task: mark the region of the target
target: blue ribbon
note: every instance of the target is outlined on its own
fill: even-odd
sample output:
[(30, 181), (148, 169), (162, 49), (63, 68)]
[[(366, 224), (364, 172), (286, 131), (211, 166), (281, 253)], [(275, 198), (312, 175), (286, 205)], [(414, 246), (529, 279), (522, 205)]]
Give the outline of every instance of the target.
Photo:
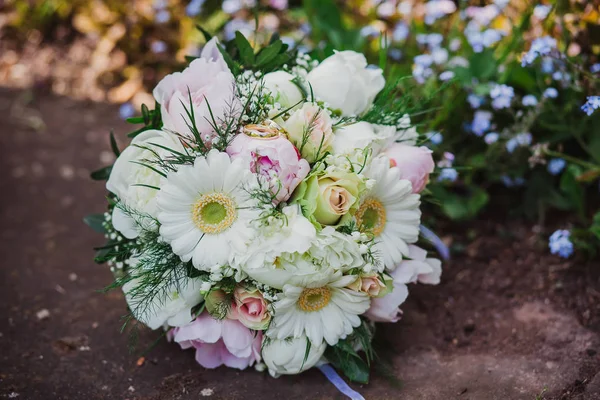
[(449, 260), (450, 256), (450, 252), (448, 248), (438, 236), (432, 231), (423, 225), (420, 225), (420, 232), (422, 236), (430, 242), (436, 249), (440, 255), (444, 260)]
[(330, 364), (324, 364), (318, 367), (320, 370), (333, 385), (342, 393), (352, 400), (365, 400), (363, 396), (359, 393), (355, 391), (347, 385), (345, 381), (340, 377)]

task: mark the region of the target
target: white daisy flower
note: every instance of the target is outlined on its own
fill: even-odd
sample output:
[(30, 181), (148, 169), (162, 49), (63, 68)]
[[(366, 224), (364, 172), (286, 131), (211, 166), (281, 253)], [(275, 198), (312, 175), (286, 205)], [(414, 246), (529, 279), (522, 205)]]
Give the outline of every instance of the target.
[(252, 198), (251, 191), (259, 186), (258, 177), (245, 168), (242, 160), (231, 161), (227, 154), (212, 150), (205, 156), (196, 158), (194, 165), (183, 165), (175, 172), (169, 174), (157, 197), (157, 203), (159, 210), (158, 219), (161, 225), (160, 234), (165, 241), (171, 244), (174, 253), (180, 256), (183, 261), (192, 260), (193, 265), (200, 270), (210, 271), (212, 267), (228, 264), (234, 254), (244, 252), (246, 248), (246, 244), (255, 233), (250, 223), (260, 215), (257, 202)]
[(302, 286), (284, 285), (282, 293), (278, 295), (279, 300), (273, 303), (274, 317), (267, 335), (273, 338), (282, 339), (293, 337), (299, 337), (305, 334), (314, 345), (319, 346), (325, 340), (329, 345), (333, 346), (352, 332), (354, 328), (359, 326), (361, 322), (359, 316), (369, 309), (370, 303), (369, 298), (366, 294), (346, 288), (346, 286), (355, 281), (357, 277), (352, 275), (342, 276), (341, 272), (336, 272), (311, 281)]
[(365, 176), (374, 180), (375, 184), (362, 200), (361, 204), (355, 215), (357, 225), (362, 231), (373, 234), (375, 238), (374, 251), (382, 257), (386, 269), (393, 270), (409, 253), (408, 244), (416, 242), (418, 238), (421, 213), (420, 208), (420, 195), (412, 193), (411, 181), (400, 179), (400, 171), (397, 167), (390, 168), (390, 161), (385, 155), (375, 158)]

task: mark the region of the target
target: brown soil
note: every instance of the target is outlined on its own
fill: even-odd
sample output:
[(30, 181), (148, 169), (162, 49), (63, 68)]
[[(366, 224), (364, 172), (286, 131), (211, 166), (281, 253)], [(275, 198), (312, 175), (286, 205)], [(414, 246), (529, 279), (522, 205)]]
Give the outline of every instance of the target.
[[(107, 132), (113, 127), (118, 137), (123, 137), (128, 128), (118, 119), (116, 107), (98, 103), (78, 102), (45, 94), (0, 90), (0, 117), (3, 125), (0, 137), (0, 253), (2, 262), (0, 296), (0, 397), (26, 399), (195, 399), (205, 397), (216, 399), (344, 399), (317, 370), (297, 376), (274, 379), (252, 370), (240, 371), (223, 368), (208, 371), (195, 364), (192, 352), (183, 352), (175, 345), (161, 341), (143, 357), (128, 352), (127, 336), (119, 333), (120, 318), (126, 311), (121, 293), (100, 294), (96, 291), (112, 280), (108, 268), (94, 264), (92, 248), (103, 240), (81, 223), (84, 214), (104, 211), (104, 187), (88, 179), (89, 171), (110, 160)], [(375, 370), (369, 385), (352, 386), (368, 399), (529, 399), (600, 399), (600, 263), (581, 260), (564, 261), (548, 254), (545, 243), (528, 224), (514, 221), (482, 220), (450, 229), (437, 229), (466, 248), (464, 252), (445, 265), (442, 285), (413, 287), (401, 322), (379, 328), (377, 343), (383, 361), (390, 363), (388, 371)], [(138, 349), (151, 346), (157, 333), (142, 331)]]

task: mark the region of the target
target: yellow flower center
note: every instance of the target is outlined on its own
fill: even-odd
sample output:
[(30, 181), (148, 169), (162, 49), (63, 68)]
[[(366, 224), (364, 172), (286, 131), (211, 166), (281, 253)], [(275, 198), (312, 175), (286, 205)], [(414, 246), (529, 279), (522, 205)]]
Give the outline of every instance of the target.
[(319, 288), (307, 288), (303, 290), (298, 300), (297, 306), (303, 311), (308, 312), (312, 312), (317, 311), (325, 307), (330, 302), (332, 294), (330, 287), (321, 287)]
[(203, 195), (196, 201), (192, 207), (192, 219), (195, 225), (205, 234), (217, 234), (222, 232), (229, 228), (235, 221), (237, 217), (237, 211), (234, 201), (228, 196), (222, 193), (211, 193)]
[(386, 212), (385, 208), (380, 201), (373, 199), (366, 199), (359, 208), (355, 215), (358, 227), (362, 231), (366, 231), (371, 232), (374, 236), (379, 236), (384, 230), (386, 222)]

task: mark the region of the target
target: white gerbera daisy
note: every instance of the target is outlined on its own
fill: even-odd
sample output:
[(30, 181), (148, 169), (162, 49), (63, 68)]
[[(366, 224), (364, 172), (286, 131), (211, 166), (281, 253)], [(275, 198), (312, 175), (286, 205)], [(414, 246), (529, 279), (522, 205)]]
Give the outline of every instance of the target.
[(171, 244), (174, 253), (180, 256), (183, 261), (191, 261), (196, 268), (208, 271), (213, 267), (227, 264), (234, 254), (245, 251), (246, 244), (254, 233), (251, 223), (260, 213), (257, 203), (250, 195), (251, 190), (258, 185), (257, 177), (244, 167), (242, 160), (231, 161), (227, 154), (212, 150), (205, 156), (196, 158), (194, 165), (183, 165), (175, 172), (169, 174), (157, 197), (157, 203), (159, 210), (158, 219), (161, 225), (160, 233), (164, 240)]
[(367, 177), (374, 180), (375, 184), (362, 200), (361, 204), (355, 215), (358, 227), (364, 232), (373, 234), (375, 238), (375, 250), (383, 259), (384, 264), (387, 269), (392, 270), (409, 254), (408, 244), (416, 242), (418, 238), (421, 213), (420, 208), (420, 195), (412, 193), (411, 181), (400, 179), (400, 171), (397, 167), (390, 168), (389, 159), (383, 155), (374, 159), (367, 173)]
[(273, 303), (274, 311), (274, 317), (267, 335), (273, 338), (284, 339), (291, 337), (299, 337), (305, 334), (314, 345), (319, 346), (324, 340), (332, 346), (352, 332), (354, 328), (359, 326), (361, 322), (359, 316), (369, 309), (370, 304), (369, 297), (365, 294), (345, 287), (356, 280), (356, 276), (342, 276), (341, 271), (313, 281), (304, 286), (285, 285), (277, 301)]

